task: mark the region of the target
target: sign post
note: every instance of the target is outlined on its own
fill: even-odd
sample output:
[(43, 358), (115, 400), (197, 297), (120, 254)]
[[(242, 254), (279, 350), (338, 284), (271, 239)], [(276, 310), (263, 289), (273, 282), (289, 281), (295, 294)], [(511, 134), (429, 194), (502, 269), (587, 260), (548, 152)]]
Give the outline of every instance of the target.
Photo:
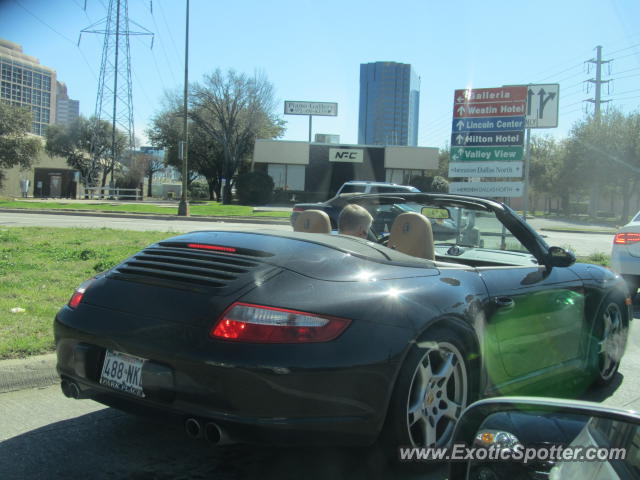
[(308, 141), (311, 142), (312, 136), (312, 118), (314, 115), (319, 116), (337, 116), (338, 112), (338, 104), (334, 102), (319, 102), (297, 101), (285, 101), (284, 106), (284, 115), (309, 115), (309, 132)]

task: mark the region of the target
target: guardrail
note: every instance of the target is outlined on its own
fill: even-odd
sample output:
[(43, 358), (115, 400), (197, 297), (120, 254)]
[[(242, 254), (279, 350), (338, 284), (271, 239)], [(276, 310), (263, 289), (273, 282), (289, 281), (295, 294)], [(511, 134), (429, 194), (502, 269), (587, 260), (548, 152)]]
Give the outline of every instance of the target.
[(122, 188), (100, 187), (89, 187), (84, 189), (84, 197), (90, 199), (116, 199), (114, 200), (129, 199), (142, 200), (142, 190), (138, 188), (130, 189), (132, 188)]

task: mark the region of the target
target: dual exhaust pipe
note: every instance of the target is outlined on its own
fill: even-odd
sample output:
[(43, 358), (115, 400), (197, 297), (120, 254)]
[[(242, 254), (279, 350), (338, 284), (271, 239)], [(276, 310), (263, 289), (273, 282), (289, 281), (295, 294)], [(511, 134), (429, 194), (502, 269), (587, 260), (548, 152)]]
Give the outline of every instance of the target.
[(61, 388), (64, 395), (68, 398), (79, 399), (81, 396), (80, 390), (78, 386), (75, 382), (65, 379), (61, 380)]
[(223, 445), (232, 443), (230, 439), (223, 429), (215, 422), (208, 422), (204, 423), (195, 418), (188, 418), (185, 422), (185, 430), (188, 436), (194, 439), (198, 439), (203, 437), (210, 443), (214, 445)]
[[(220, 426), (214, 422), (202, 422), (195, 418), (188, 418), (185, 422), (184, 427), (188, 436), (194, 439), (198, 439), (203, 437), (209, 442), (214, 445), (222, 445), (232, 443), (228, 436)], [(81, 392), (77, 384), (73, 381), (64, 378), (61, 382), (61, 387), (63, 394), (68, 398), (81, 399)]]

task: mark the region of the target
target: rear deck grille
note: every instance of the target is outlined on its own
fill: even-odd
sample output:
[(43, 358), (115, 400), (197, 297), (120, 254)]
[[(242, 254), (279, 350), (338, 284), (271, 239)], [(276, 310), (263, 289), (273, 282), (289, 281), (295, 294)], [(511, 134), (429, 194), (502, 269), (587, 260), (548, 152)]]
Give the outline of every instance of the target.
[(171, 247), (158, 246), (148, 248), (132, 257), (115, 269), (113, 273), (118, 276), (125, 275), (132, 279), (157, 279), (192, 284), (214, 288), (221, 288), (232, 285), (237, 280), (255, 270), (264, 264), (253, 259), (242, 258), (237, 255), (218, 252), (189, 249), (182, 247)]

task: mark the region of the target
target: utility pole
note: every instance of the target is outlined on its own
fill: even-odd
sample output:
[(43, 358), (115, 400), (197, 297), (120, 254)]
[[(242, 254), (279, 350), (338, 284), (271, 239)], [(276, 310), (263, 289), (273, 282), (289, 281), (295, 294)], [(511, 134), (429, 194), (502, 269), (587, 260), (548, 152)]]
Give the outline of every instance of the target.
[(184, 85), (183, 104), (183, 139), (180, 150), (182, 163), (182, 186), (181, 199), (178, 208), (178, 216), (189, 216), (189, 209), (187, 195), (187, 191), (188, 185), (187, 181), (188, 171), (187, 165), (188, 157), (188, 96), (188, 60), (189, 38), (189, 0), (186, 0), (186, 22), (185, 45), (185, 70)]
[[(596, 59), (589, 59), (587, 63), (592, 63), (596, 65), (595, 79), (588, 79), (588, 82), (595, 85), (595, 98), (585, 100), (594, 104), (594, 119), (596, 124), (600, 122), (601, 104), (609, 102), (609, 100), (602, 100), (601, 95), (601, 88), (603, 84), (608, 84), (611, 80), (602, 80), (602, 65), (605, 64), (610, 63), (611, 60), (602, 60), (602, 46), (596, 46)], [(589, 215), (594, 218), (597, 214), (600, 195), (600, 184), (595, 178), (594, 180), (591, 191), (589, 207)]]

